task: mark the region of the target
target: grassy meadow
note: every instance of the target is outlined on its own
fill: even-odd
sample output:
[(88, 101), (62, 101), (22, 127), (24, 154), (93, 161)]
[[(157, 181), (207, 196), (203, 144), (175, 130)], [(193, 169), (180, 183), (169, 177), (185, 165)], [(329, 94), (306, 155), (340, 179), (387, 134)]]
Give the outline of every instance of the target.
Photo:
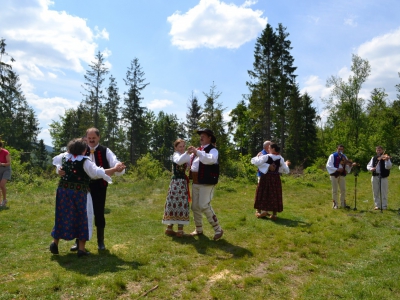
[[(347, 202), (352, 208), (332, 210), (330, 182), (326, 172), (303, 175), (286, 175), (282, 177), (284, 194), (284, 211), (278, 215), (278, 220), (258, 219), (254, 216), (253, 201), (256, 184), (223, 177), (217, 186), (212, 205), (225, 232), (222, 240), (214, 241), (212, 228), (204, 218), (204, 236), (178, 238), (164, 236), (165, 227), (161, 222), (169, 178), (136, 181), (127, 175), (118, 179), (109, 187), (106, 208), (105, 244), (108, 250), (98, 253), (95, 239), (87, 243), (87, 249), (92, 252), (92, 256), (79, 258), (68, 249), (73, 243), (61, 240), (59, 246), (60, 256), (49, 253), (50, 235), (54, 220), (54, 207), (57, 179), (38, 179), (30, 186), (23, 187), (13, 182), (8, 183), (9, 203), (7, 208), (0, 209), (0, 299), (263, 299), (400, 299), (400, 196), (400, 171), (395, 166), (389, 179), (389, 209), (382, 212), (373, 210), (370, 174), (362, 173), (357, 178), (357, 211), (354, 202), (355, 177), (350, 174), (347, 178)], [(191, 232), (194, 228), (192, 219), (190, 226), (185, 227), (185, 232)]]

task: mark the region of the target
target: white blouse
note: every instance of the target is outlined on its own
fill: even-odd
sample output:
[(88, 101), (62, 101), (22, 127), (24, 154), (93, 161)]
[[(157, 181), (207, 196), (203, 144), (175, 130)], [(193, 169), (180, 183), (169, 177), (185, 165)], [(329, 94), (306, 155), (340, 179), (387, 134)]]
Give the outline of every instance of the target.
[(270, 164), (265, 163), (267, 161), (270, 156), (274, 161), (279, 159), (280, 161), (280, 166), (278, 172), (288, 174), (290, 171), (289, 167), (286, 164), (283, 157), (279, 155), (271, 154), (265, 154), (267, 155), (262, 155), (254, 157), (251, 159), (251, 163), (257, 166), (258, 166), (258, 168), (263, 174), (267, 174)]
[(89, 157), (81, 155), (75, 156), (69, 153), (63, 153), (58, 155), (53, 158), (53, 165), (56, 166), (56, 173), (58, 174), (59, 169), (62, 167), (62, 160), (64, 156), (68, 162), (68, 160), (76, 161), (80, 161), (84, 158), (89, 158), (87, 159), (86, 159), (83, 165), (84, 170), (91, 179), (99, 179), (101, 178), (111, 184), (113, 182), (112, 181), (111, 177), (106, 174), (104, 169), (100, 167), (98, 167), (95, 163), (91, 161)]

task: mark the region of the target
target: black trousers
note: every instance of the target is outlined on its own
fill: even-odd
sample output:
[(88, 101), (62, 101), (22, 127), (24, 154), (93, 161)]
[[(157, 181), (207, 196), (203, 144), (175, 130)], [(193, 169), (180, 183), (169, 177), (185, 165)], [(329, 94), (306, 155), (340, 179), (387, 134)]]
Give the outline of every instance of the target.
[(95, 226), (99, 228), (105, 228), (106, 223), (104, 214), (105, 208), (106, 197), (107, 189), (107, 185), (104, 185), (104, 184), (103, 180), (99, 181), (96, 180), (91, 183), (90, 184), (90, 190), (92, 198), (93, 203), (93, 207), (95, 219)]

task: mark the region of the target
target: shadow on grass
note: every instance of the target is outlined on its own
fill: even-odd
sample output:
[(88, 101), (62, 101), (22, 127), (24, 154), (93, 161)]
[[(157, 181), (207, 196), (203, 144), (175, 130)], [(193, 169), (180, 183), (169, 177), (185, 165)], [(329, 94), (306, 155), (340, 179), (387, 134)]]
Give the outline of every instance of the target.
[(138, 262), (134, 261), (126, 261), (113, 254), (108, 250), (104, 250), (96, 254), (91, 254), (88, 256), (78, 258), (76, 252), (71, 252), (66, 255), (53, 255), (51, 259), (58, 262), (60, 266), (67, 270), (74, 271), (81, 274), (92, 276), (107, 272), (117, 272), (125, 270), (129, 270), (138, 269), (142, 264)]
[(283, 225), (289, 227), (309, 227), (313, 224), (305, 222), (303, 222), (303, 221), (287, 219), (287, 218), (278, 217), (276, 220), (272, 220), (268, 218), (262, 218), (258, 219), (261, 220), (275, 223), (279, 225)]
[(199, 254), (207, 254), (207, 249), (212, 248), (219, 249), (231, 254), (233, 256), (229, 258), (239, 258), (247, 256), (252, 258), (253, 253), (247, 249), (230, 243), (223, 238), (217, 241), (211, 239), (205, 235), (201, 235), (196, 238), (192, 236), (188, 236), (181, 238), (174, 237), (173, 240), (176, 242), (183, 244), (188, 244), (193, 246)]

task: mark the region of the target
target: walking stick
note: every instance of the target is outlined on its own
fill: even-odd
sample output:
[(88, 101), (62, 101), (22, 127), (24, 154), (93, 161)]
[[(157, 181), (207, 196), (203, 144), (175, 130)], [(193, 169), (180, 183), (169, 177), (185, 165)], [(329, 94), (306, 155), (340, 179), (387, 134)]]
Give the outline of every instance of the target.
[(379, 189), (380, 199), (380, 203), (381, 213), (383, 213), (383, 208), (382, 204), (383, 205), (382, 201), (382, 197), (381, 184), (381, 171), (379, 174)]

